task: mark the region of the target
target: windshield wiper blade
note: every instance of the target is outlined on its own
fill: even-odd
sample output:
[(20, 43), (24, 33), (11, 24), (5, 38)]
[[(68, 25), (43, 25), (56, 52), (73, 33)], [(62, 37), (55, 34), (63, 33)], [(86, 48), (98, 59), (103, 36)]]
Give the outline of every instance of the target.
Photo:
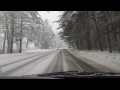
[(49, 73), (45, 74), (41, 74), (27, 75), (28, 76), (42, 77), (46, 77), (59, 78), (86, 78), (87, 76), (87, 78), (91, 77), (89, 78), (94, 77), (120, 77), (120, 73), (106, 72), (88, 72), (82, 71), (84, 72), (78, 71), (74, 70), (76, 71), (71, 71), (61, 72)]

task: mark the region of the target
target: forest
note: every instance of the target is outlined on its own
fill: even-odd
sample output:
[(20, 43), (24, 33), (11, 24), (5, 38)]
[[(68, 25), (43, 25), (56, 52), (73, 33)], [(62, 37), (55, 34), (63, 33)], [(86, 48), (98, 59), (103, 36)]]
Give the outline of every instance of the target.
[(57, 29), (62, 29), (62, 31), (60, 33), (61, 38), (69, 44), (69, 47), (71, 47), (75, 49), (84, 50), (94, 50), (109, 51), (110, 53), (113, 52), (120, 52), (120, 11), (62, 11), (62, 15), (61, 13), (59, 20), (57, 21), (59, 24), (59, 28)]
[(54, 34), (48, 20), (43, 20), (37, 11), (0, 11), (0, 52), (1, 54), (12, 53), (20, 53), (25, 49), (27, 49), (30, 42), (33, 42), (36, 48), (37, 47), (43, 49), (48, 49), (54, 47), (54, 39), (53, 39), (55, 35)]

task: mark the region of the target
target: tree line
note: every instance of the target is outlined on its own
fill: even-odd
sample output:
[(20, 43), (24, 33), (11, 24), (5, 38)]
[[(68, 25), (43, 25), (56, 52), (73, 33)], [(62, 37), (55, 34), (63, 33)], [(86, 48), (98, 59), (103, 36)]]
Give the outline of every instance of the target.
[(60, 15), (60, 19), (57, 22), (59, 23), (59, 27), (58, 29), (62, 28), (62, 31), (60, 33), (61, 38), (65, 40), (69, 45), (71, 47), (76, 48), (74, 49), (85, 50), (99, 50), (104, 51), (109, 50), (110, 53), (114, 51), (120, 52), (120, 11), (65, 11)]
[[(53, 42), (54, 34), (52, 31), (52, 29), (48, 21), (46, 20), (42, 20), (41, 17), (37, 11), (0, 11), (0, 35), (3, 37), (0, 37), (0, 43), (2, 47), (1, 50), (0, 48), (2, 54), (7, 53), (12, 53), (17, 52), (21, 53), (22, 52), (23, 40), (25, 38), (27, 38), (27, 40), (25, 44), (26, 44), (26, 49), (28, 46), (29, 42), (34, 42), (35, 46), (41, 48), (48, 48), (52, 46), (53, 46)], [(15, 51), (14, 46), (15, 44), (17, 47), (17, 48)]]

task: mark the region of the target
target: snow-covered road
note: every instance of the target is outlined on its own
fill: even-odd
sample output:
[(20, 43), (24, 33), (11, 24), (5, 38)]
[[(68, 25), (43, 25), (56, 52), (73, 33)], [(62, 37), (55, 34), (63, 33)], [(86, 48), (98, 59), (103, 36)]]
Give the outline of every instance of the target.
[[(38, 55), (35, 54), (27, 58), (25, 56), (24, 60), (23, 58), (15, 59), (15, 58), (14, 56), (14, 60), (7, 61), (7, 62), (5, 61), (4, 63), (2, 62), (1, 65), (2, 66), (3, 65), (3, 67), (1, 67), (1, 68), (2, 72), (2, 74), (0, 75), (5, 76), (20, 76), (24, 75), (39, 74), (45, 73), (58, 72), (73, 70), (79, 70), (79, 67), (77, 66), (76, 65), (73, 61), (70, 60), (70, 57), (67, 57), (65, 54), (64, 50), (51, 50), (47, 52), (36, 54)], [(2, 61), (3, 61), (2, 59), (1, 62)]]
[[(77, 70), (91, 72), (101, 72), (110, 71), (114, 72), (114, 70), (107, 67), (96, 62), (94, 62), (88, 59), (82, 57), (78, 54), (73, 52), (74, 51), (63, 49), (59, 50), (37, 50), (32, 52), (32, 51), (25, 52), (20, 54), (2, 55), (0, 57), (0, 75), (3, 76), (19, 76), (35, 74), (39, 74), (55, 72), (61, 72), (66, 71)], [(4, 57), (4, 61), (3, 59)]]

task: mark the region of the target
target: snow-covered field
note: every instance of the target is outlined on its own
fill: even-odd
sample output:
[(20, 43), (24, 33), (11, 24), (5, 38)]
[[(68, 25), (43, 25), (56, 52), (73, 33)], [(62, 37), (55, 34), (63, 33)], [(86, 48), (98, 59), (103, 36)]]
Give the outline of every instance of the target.
[(118, 72), (120, 72), (120, 53), (110, 53), (107, 51), (102, 52), (100, 51), (81, 51), (75, 50), (75, 53), (73, 53), (77, 55), (78, 53), (78, 55), (87, 59), (90, 61), (92, 61), (94, 64), (94, 62), (100, 65), (102, 65), (109, 68)]

